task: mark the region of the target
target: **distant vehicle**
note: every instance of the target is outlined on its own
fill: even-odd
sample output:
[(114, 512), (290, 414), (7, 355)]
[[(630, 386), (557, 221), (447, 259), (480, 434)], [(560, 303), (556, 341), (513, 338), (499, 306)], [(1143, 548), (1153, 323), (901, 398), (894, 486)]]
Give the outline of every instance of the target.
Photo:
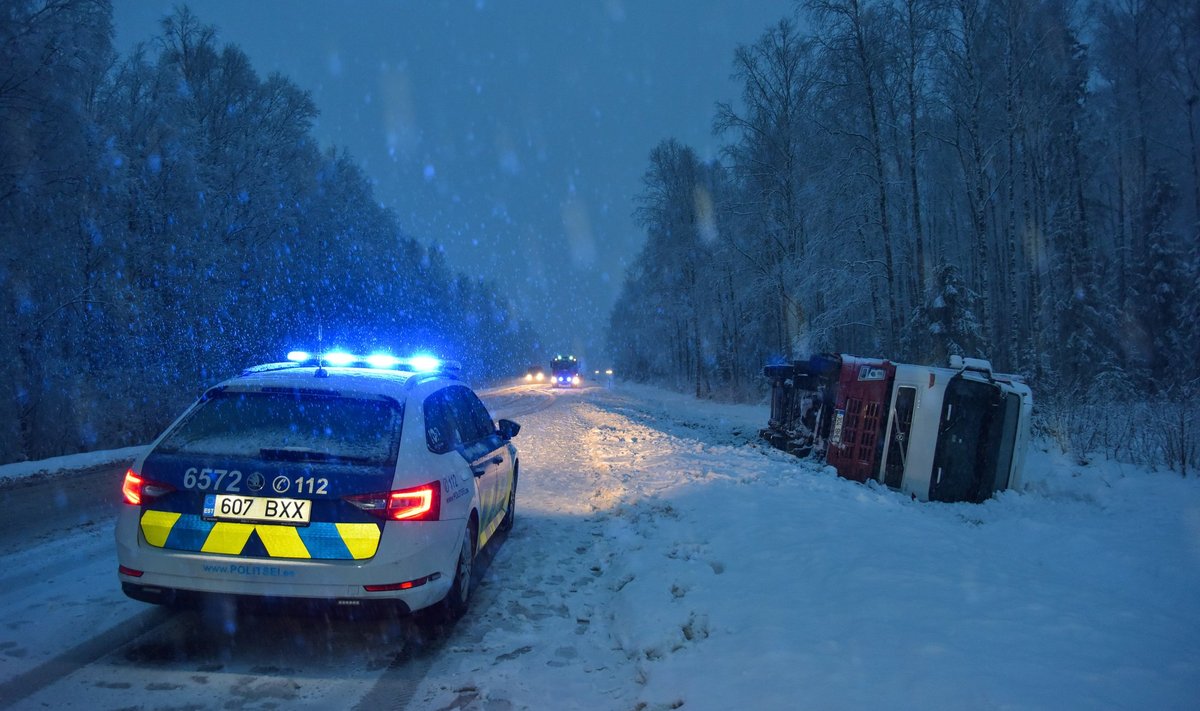
[(773, 387), (769, 425), (759, 434), (774, 446), (797, 455), (821, 457), (842, 476), (862, 483), (871, 478), (923, 501), (984, 501), (997, 491), (1019, 485), (1029, 435), (1033, 394), (1017, 376), (993, 373), (988, 360), (952, 357), (948, 367), (921, 366), (847, 355), (819, 355), (807, 360), (763, 368)]
[(459, 617), (468, 607), (474, 556), (499, 532), (513, 527), (519, 466), (516, 448), (510, 443), (520, 425), (502, 418), (497, 425), (475, 393), (458, 379), (456, 366), (434, 359), (328, 353), (319, 358), (293, 351), (288, 362), (258, 366), (209, 389), (127, 471), (116, 531), (120, 583), (129, 598), (166, 605), (209, 594), (323, 601), (341, 606), (380, 603), (406, 613), (436, 606), (449, 617)]
[(558, 355), (551, 362), (552, 384), (556, 387), (579, 387), (582, 382), (579, 372), (579, 361), (572, 355), (565, 356)]
[(545, 370), (542, 366), (534, 365), (529, 368), (525, 374), (524, 378), (527, 383), (540, 383), (545, 381), (547, 377)]

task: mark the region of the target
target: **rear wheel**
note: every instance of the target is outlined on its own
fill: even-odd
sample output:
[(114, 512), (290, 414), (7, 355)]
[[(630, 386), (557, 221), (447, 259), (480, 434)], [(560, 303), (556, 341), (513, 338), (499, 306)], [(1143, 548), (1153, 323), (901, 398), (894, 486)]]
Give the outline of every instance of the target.
[(469, 605), (472, 581), (472, 576), (476, 542), (477, 538), (473, 522), (467, 522), (455, 570), (455, 576), (450, 589), (442, 604), (443, 609), (449, 619), (457, 619), (465, 613)]

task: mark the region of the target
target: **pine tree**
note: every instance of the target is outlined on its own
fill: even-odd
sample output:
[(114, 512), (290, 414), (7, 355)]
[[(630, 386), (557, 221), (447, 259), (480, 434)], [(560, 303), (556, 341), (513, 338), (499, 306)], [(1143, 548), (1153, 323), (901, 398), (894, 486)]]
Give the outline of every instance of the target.
[(921, 362), (944, 364), (951, 355), (985, 358), (983, 329), (978, 318), (980, 296), (970, 289), (955, 265), (943, 262), (936, 267), (934, 275), (935, 284), (924, 304), (916, 309), (911, 318), (907, 349)]

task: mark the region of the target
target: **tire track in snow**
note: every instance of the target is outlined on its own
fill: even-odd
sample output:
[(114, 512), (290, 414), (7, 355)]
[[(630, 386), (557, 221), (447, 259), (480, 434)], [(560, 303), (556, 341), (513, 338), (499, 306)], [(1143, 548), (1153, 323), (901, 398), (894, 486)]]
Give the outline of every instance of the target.
[(170, 622), (170, 612), (161, 608), (153, 608), (146, 610), (91, 638), (0, 685), (0, 705), (6, 708), (33, 695), (63, 678), (111, 654), (114, 649), (126, 645), (141, 636)]
[[(431, 670), (411, 707), (468, 709), (525, 707), (568, 708), (617, 708), (631, 706), (630, 682), (610, 683), (616, 670), (625, 660), (613, 647), (603, 612), (612, 594), (603, 539), (608, 512), (624, 495), (625, 486), (589, 445), (594, 419), (588, 414), (590, 393), (585, 389), (548, 394), (555, 407), (530, 413), (519, 439), (522, 467), (515, 526), (506, 543), (497, 551), (493, 571), (483, 578), (470, 613), (462, 620)], [(527, 688), (522, 679), (528, 670), (553, 671), (556, 684), (554, 697), (520, 698), (511, 691)]]

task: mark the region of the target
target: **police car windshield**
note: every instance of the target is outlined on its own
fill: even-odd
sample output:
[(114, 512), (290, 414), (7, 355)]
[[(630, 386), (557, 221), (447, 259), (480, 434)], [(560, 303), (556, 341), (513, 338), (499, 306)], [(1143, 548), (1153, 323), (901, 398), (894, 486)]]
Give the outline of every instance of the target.
[(402, 407), (395, 401), (306, 393), (219, 392), (202, 403), (171, 431), (157, 448), (158, 452), (254, 457), (278, 460), (383, 465), (394, 465), (402, 420)]

